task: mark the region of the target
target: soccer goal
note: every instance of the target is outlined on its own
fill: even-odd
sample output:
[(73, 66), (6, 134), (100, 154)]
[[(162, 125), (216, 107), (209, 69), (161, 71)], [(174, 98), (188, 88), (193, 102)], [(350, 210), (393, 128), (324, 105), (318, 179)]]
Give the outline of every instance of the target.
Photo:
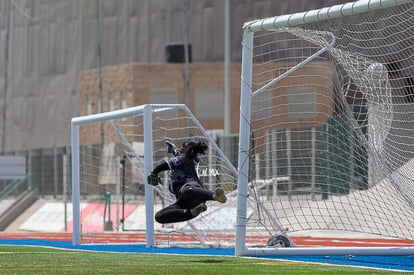
[[(93, 241), (95, 234), (105, 232), (127, 232), (143, 235), (142, 240), (148, 247), (159, 246), (213, 246), (217, 247), (234, 246), (235, 240), (236, 202), (236, 191), (237, 173), (234, 165), (223, 152), (225, 142), (220, 140), (218, 131), (206, 131), (188, 108), (181, 104), (147, 104), (130, 108), (98, 114), (77, 117), (72, 119), (72, 177), (73, 227), (73, 243), (77, 245)], [(174, 142), (179, 149), (183, 142), (189, 140), (206, 142), (209, 146), (208, 152), (200, 157), (198, 172), (200, 177), (207, 187), (213, 190), (217, 187), (224, 187), (229, 200), (224, 204), (208, 202), (208, 210), (192, 220), (163, 226), (154, 222), (154, 212), (176, 201), (168, 189), (168, 173), (160, 174), (163, 184), (154, 187), (146, 183), (146, 178), (152, 170), (153, 164), (174, 157), (168, 152), (165, 141)]]
[[(330, 236), (355, 238), (359, 236), (381, 238), (414, 239), (414, 40), (414, 3), (410, 0), (366, 0), (306, 12), (251, 21), (243, 25), (240, 133), (236, 255), (377, 255), (414, 254), (414, 247), (324, 247), (316, 242), (312, 248), (296, 246), (292, 236), (326, 237)], [(266, 235), (269, 241), (260, 247), (250, 245), (247, 238)], [(249, 209), (255, 209), (254, 214), (249, 216)]]

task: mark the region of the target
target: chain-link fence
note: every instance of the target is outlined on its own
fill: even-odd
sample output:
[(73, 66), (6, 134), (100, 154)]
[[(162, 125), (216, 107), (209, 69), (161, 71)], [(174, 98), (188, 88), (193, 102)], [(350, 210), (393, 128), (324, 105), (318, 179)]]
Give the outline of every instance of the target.
[(56, 199), (60, 199), (67, 195), (71, 187), (70, 147), (58, 147), (56, 148), (48, 148), (28, 150), (23, 151), (7, 152), (3, 155), (14, 156), (22, 156), (26, 158), (26, 165), (28, 188), (37, 190), (40, 197), (50, 197)]
[[(65, 147), (45, 148), (6, 152), (2, 155), (15, 156), (22, 156), (26, 158), (27, 184), (28, 189), (37, 190), (39, 197), (49, 199), (66, 200), (71, 200), (72, 187), (71, 168), (71, 146)], [(131, 174), (132, 169), (131, 165), (128, 161), (123, 164), (121, 157), (120, 170), (120, 175), (121, 193), (128, 198), (135, 199), (140, 196), (144, 196), (144, 189), (142, 184), (133, 184), (133, 182), (128, 182), (127, 179), (132, 177), (129, 175), (123, 176), (123, 173)], [(89, 186), (83, 186), (81, 190), (81, 198), (84, 199), (100, 197), (104, 198), (107, 192), (115, 193), (115, 184), (108, 184), (90, 183)], [(229, 141), (229, 145), (227, 149), (223, 137), (219, 141), (219, 146), (223, 148), (229, 156), (234, 165), (237, 165), (237, 145), (238, 141), (237, 137), (230, 136)], [(0, 191), (4, 187), (10, 184), (10, 182), (2, 182), (0, 179)], [(83, 146), (81, 150), (88, 151), (89, 146)]]

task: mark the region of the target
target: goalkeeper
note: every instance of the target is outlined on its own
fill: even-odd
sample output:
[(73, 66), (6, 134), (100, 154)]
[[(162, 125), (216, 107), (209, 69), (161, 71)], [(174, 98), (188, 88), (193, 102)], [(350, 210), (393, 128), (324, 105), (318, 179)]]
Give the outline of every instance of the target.
[(222, 188), (216, 188), (214, 192), (206, 189), (204, 185), (197, 174), (198, 154), (204, 154), (208, 147), (208, 145), (202, 142), (196, 143), (192, 141), (187, 141), (183, 143), (181, 150), (177, 150), (174, 144), (167, 142), (168, 152), (173, 153), (174, 157), (168, 161), (164, 161), (155, 167), (147, 179), (149, 184), (155, 186), (160, 183), (160, 179), (158, 173), (162, 171), (171, 170), (170, 175), (171, 182), (169, 186), (169, 191), (176, 196), (176, 202), (158, 211), (155, 216), (155, 220), (162, 224), (180, 222), (189, 220), (197, 216), (201, 213), (207, 210), (206, 201), (211, 200), (217, 201), (221, 203), (225, 203), (227, 199)]

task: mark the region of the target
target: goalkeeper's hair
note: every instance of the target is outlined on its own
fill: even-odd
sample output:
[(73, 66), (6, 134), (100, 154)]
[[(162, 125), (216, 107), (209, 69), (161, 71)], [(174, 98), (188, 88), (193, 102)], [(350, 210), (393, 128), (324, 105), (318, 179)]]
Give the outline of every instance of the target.
[(182, 147), (187, 149), (185, 153), (185, 156), (188, 158), (193, 159), (197, 158), (197, 155), (200, 154), (205, 154), (205, 152), (208, 148), (208, 146), (206, 143), (202, 142), (198, 142), (198, 143), (191, 141), (187, 141), (183, 143)]

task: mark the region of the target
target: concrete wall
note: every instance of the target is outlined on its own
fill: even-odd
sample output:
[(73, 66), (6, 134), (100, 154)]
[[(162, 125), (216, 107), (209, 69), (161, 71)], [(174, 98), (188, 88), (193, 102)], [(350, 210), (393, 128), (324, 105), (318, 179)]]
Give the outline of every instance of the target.
[[(80, 71), (98, 67), (97, 48), (97, 10), (96, 0), (0, 0), (0, 126), (1, 131), (0, 140), (4, 147), (0, 151), (22, 150), (70, 145), (70, 118), (80, 115), (79, 83)], [(101, 17), (102, 65), (107, 66), (130, 63), (165, 63), (165, 45), (183, 42), (183, 0), (101, 0)], [(224, 58), (224, 0), (198, 0), (189, 2), (189, 41), (192, 46), (192, 62), (221, 62)], [(303, 0), (281, 1), (259, 0), (231, 0), (231, 58), (234, 63), (241, 60), (241, 27), (243, 22), (252, 19), (308, 10), (348, 2), (347, 0)], [(10, 31), (7, 31), (7, 13), (11, 16)], [(10, 13), (8, 13), (7, 3), (11, 3)], [(11, 40), (7, 46), (7, 33)], [(8, 57), (8, 65), (6, 68), (6, 57)], [(5, 79), (7, 73), (7, 86)]]

